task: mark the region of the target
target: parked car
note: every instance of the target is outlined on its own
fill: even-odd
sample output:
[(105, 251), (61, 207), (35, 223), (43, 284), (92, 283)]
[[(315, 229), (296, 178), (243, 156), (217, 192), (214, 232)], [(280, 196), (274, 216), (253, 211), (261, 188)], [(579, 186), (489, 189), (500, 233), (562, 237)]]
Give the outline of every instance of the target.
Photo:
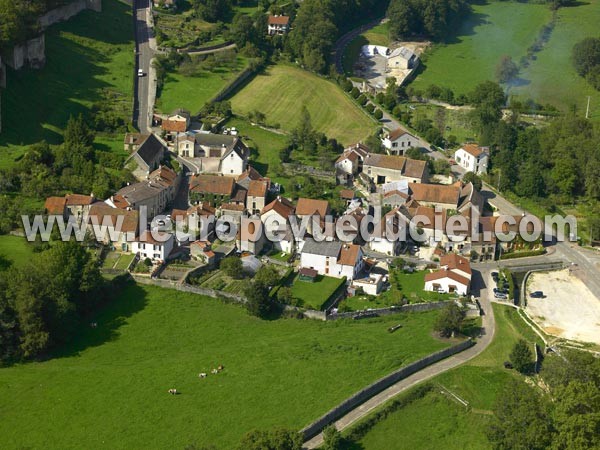
[(499, 276), (498, 272), (491, 272), (492, 279), (497, 283), (498, 282)]
[(530, 292), (530, 297), (533, 298), (544, 298), (544, 295), (542, 291), (535, 291), (531, 293)]
[(494, 288), (493, 291), (495, 293), (507, 294), (509, 293), (508, 289), (502, 288), (503, 289), (498, 288)]
[(137, 77), (143, 77), (144, 75), (144, 73), (142, 69), (138, 69), (137, 75), (139, 76)]
[(508, 298), (507, 294), (505, 294), (501, 292), (495, 292), (494, 295), (495, 298), (498, 299), (507, 300)]

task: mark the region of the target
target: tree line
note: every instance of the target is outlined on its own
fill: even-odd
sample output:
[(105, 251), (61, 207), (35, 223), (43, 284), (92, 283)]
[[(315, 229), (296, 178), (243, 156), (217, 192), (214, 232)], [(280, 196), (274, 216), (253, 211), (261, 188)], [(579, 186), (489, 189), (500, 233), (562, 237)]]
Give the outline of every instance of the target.
[(286, 42), (286, 50), (294, 58), (301, 62), (304, 67), (314, 72), (325, 73), (328, 66), (327, 62), (336, 39), (342, 31), (346, 31), (350, 28), (349, 24), (354, 24), (368, 16), (376, 16), (382, 8), (386, 7), (386, 2), (379, 2), (375, 0), (332, 0), (325, 2), (318, 0), (305, 0), (300, 5), (290, 33)]
[(124, 158), (111, 152), (96, 150), (93, 145), (95, 135), (81, 115), (69, 119), (63, 137), (63, 144), (50, 146), (46, 141), (30, 145), (24, 154), (14, 166), (0, 170), (0, 190), (3, 194), (0, 198), (0, 205), (5, 213), (0, 220), (0, 233), (6, 233), (19, 224), (20, 214), (28, 213), (21, 208), (20, 196), (41, 199), (49, 196), (73, 192), (93, 194), (100, 198), (105, 198), (128, 181), (134, 181), (130, 171), (123, 168)]
[(448, 35), (451, 27), (456, 25), (454, 19), (466, 15), (470, 10), (469, 3), (464, 0), (391, 0), (387, 13), (389, 20), (389, 32), (391, 40), (400, 40), (415, 35), (426, 36), (435, 40), (441, 40)]
[(77, 242), (54, 241), (47, 249), (36, 255), (35, 263), (31, 262), (21, 267), (13, 267), (3, 258), (3, 269), (0, 273), (0, 364), (25, 359), (33, 358), (69, 341), (81, 326), (86, 316), (113, 293), (101, 276), (95, 255)]
[(575, 45), (572, 51), (572, 62), (578, 74), (586, 79), (596, 90), (600, 90), (600, 38), (595, 38), (591, 37), (582, 40)]
[(600, 360), (586, 352), (570, 350), (561, 350), (561, 356), (556, 355), (546, 358), (541, 371), (544, 389), (530, 386), (522, 381), (510, 382), (498, 397), (494, 409), (494, 417), (487, 431), (487, 435), (494, 449), (523, 449), (538, 450), (595, 449), (600, 447)]

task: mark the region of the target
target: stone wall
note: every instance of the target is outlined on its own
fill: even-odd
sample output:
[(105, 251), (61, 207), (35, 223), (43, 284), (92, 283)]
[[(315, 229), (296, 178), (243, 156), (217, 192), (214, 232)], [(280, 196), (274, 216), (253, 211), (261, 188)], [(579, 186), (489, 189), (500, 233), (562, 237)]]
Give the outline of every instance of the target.
[(83, 11), (89, 9), (98, 12), (102, 11), (102, 0), (78, 0), (76, 1), (55, 9), (49, 11), (39, 18), (39, 23), (43, 31), (54, 24), (68, 20)]
[(447, 301), (430, 302), (410, 304), (395, 307), (393, 306), (388, 308), (374, 309), (366, 311), (358, 311), (341, 313), (328, 315), (326, 320), (334, 320), (348, 318), (352, 318), (371, 317), (401, 313), (412, 312), (423, 312), (441, 309), (454, 300), (445, 300)]
[(38, 35), (39, 36), (19, 44), (16, 44), (12, 49), (5, 52), (4, 57), (5, 64), (14, 69), (19, 70), (26, 66), (38, 69), (45, 65), (45, 34)]
[(432, 354), (413, 363), (399, 369), (386, 376), (363, 389), (349, 398), (303, 429), (301, 431), (305, 442), (320, 433), (325, 427), (339, 419), (371, 398), (399, 381), (423, 369), (428, 366), (471, 347), (475, 343), (470, 339), (458, 344)]

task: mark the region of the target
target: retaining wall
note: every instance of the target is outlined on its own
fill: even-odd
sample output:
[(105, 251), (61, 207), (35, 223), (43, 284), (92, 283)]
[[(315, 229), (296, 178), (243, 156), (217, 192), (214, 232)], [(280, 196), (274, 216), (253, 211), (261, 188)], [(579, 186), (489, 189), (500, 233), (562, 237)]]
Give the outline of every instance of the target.
[(371, 398), (399, 381), (423, 369), (428, 366), (448, 357), (460, 352), (474, 345), (473, 341), (470, 339), (453, 346), (432, 354), (413, 363), (401, 368), (368, 386), (352, 396), (300, 431), (303, 436), (305, 442), (320, 433), (326, 426), (334, 422), (342, 417)]
[(39, 18), (39, 23), (43, 31), (44, 30), (54, 24), (68, 20), (83, 11), (89, 9), (98, 12), (102, 11), (102, 0), (78, 0), (47, 12)]
[(447, 300), (445, 301), (408, 304), (396, 307), (385, 308), (368, 310), (369, 311), (363, 311), (347, 312), (329, 315), (326, 319), (333, 320), (366, 316), (376, 316), (410, 312), (423, 312), (441, 309), (445, 307), (449, 303), (454, 301), (452, 300)]

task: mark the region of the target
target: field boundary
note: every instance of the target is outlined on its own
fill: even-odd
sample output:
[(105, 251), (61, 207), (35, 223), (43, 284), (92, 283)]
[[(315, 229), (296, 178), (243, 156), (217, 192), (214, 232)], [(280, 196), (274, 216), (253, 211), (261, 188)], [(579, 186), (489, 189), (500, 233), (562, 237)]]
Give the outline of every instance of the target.
[(399, 381), (423, 369), (428, 366), (448, 357), (465, 350), (474, 345), (474, 341), (469, 338), (463, 342), (431, 354), (419, 360), (397, 370), (364, 388), (304, 428), (300, 431), (305, 442), (312, 438), (321, 432), (325, 427), (339, 419), (371, 398)]

